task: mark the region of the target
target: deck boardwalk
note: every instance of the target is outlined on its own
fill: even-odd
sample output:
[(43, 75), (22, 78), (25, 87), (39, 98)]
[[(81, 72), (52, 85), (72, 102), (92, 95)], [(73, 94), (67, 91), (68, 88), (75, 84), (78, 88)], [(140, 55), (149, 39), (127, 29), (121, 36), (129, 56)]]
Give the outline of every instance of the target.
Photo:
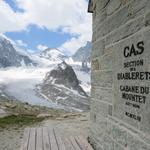
[(93, 149), (87, 141), (86, 138), (84, 138), (80, 136), (64, 138), (62, 137), (61, 136), (57, 130), (53, 128), (49, 128), (45, 127), (43, 128), (27, 128), (24, 130), (24, 134), (22, 142), (21, 149), (19, 150), (93, 150)]

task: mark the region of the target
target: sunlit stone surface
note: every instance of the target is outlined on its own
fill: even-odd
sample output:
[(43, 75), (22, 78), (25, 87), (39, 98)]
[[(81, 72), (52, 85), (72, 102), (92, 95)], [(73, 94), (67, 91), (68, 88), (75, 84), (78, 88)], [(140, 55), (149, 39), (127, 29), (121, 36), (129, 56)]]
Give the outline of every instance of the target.
[(92, 69), (91, 112), (90, 143), (98, 150), (150, 150), (150, 78), (150, 8), (150, 0), (93, 0), (91, 4), (93, 8), (93, 40), (92, 63)]

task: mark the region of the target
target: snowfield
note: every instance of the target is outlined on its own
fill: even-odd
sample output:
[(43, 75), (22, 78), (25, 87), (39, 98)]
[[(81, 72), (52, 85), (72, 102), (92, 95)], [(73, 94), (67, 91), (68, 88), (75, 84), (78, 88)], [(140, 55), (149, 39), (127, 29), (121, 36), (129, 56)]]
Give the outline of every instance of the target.
[(54, 105), (53, 103), (37, 95), (36, 90), (35, 92), (36, 85), (41, 83), (42, 82), (44, 78), (46, 73), (52, 69), (50, 68), (37, 68), (33, 67), (35, 68), (17, 68), (1, 69), (0, 72), (0, 84), (4, 86), (4, 91), (7, 95), (15, 97), (16, 99), (21, 101), (23, 102), (27, 102), (34, 105), (39, 105), (48, 106), (50, 107)]
[[(46, 97), (40, 93), (37, 93), (37, 90), (35, 90), (37, 85), (42, 83), (44, 78), (45, 78), (47, 72), (49, 72), (54, 68), (56, 64), (52, 66), (54, 67), (42, 67), (44, 68), (38, 67), (27, 67), (13, 68), (15, 67), (4, 69), (0, 69), (0, 85), (4, 87), (3, 90), (5, 91), (3, 91), (6, 95), (11, 96), (15, 98), (20, 101), (24, 102), (28, 102), (30, 104), (34, 105), (38, 105), (50, 107), (59, 107), (60, 109), (60, 106), (58, 106)], [(90, 75), (86, 73), (80, 71), (75, 70), (76, 73), (79, 80), (82, 81), (81, 84), (81, 85), (86, 92), (89, 93), (90, 91)]]
[(90, 96), (91, 86), (91, 80), (90, 73), (88, 73), (74, 69), (75, 72), (77, 76), (81, 83), (81, 86), (88, 95)]

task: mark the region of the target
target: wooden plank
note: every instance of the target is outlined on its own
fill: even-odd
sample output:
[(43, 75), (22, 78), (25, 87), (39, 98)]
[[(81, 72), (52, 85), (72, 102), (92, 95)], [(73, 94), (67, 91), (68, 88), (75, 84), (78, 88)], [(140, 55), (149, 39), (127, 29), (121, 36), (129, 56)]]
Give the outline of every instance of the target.
[(70, 140), (66, 138), (67, 139), (63, 139), (63, 142), (64, 140), (66, 150), (75, 150)]
[(58, 146), (54, 133), (54, 129), (52, 128), (48, 128), (50, 140), (51, 149), (54, 150), (59, 150)]
[(71, 142), (75, 150), (81, 150), (81, 149), (77, 143), (74, 137), (72, 135), (69, 139)]
[(84, 137), (80, 136), (71, 137), (66, 139), (62, 139), (62, 138), (58, 130), (51, 128), (36, 128), (38, 129), (32, 128), (26, 128), (24, 131), (24, 133), (21, 148), (20, 150), (93, 150), (93, 148), (92, 147)]
[(60, 150), (66, 150), (64, 143), (62, 140), (62, 138), (59, 132), (58, 133), (58, 128), (57, 131), (55, 128), (54, 130), (54, 134), (57, 141), (57, 142), (59, 149)]
[(43, 150), (43, 138), (42, 137), (43, 133), (43, 129), (41, 128), (37, 128), (37, 132), (36, 141), (36, 150)]
[(86, 150), (93, 150), (92, 146), (90, 145), (86, 139), (87, 138), (85, 138), (81, 136), (76, 136), (75, 138), (78, 144), (79, 146), (80, 144), (81, 149)]
[(28, 147), (28, 150), (35, 150), (35, 148), (36, 140), (35, 142), (36, 136), (36, 129), (35, 128), (31, 128), (30, 131), (30, 135)]
[(43, 150), (54, 150), (51, 148), (49, 135), (48, 130), (47, 128), (43, 128), (43, 137), (42, 135), (43, 141)]
[(24, 131), (22, 142), (20, 150), (28, 150), (28, 145), (30, 133), (30, 129), (28, 128), (27, 127)]

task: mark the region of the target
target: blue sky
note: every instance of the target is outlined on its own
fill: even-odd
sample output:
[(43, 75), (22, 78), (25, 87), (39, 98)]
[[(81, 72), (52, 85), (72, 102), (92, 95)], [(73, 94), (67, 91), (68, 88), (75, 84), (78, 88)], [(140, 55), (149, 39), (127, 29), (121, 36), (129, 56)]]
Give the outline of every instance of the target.
[(23, 9), (18, 8), (14, 0), (5, 0), (6, 3), (10, 5), (9, 6), (14, 10), (12, 11), (19, 12), (24, 12)]
[(87, 7), (88, 3), (87, 0), (62, 0), (58, 3), (54, 0), (6, 0), (4, 1), (0, 1), (0, 16), (1, 20), (0, 33), (3, 34), (16, 43), (17, 46), (26, 49), (26, 50), (36, 52), (44, 49), (47, 47), (54, 48), (58, 48), (63, 51), (69, 55), (74, 53), (77, 49), (86, 44), (86, 42), (91, 40), (92, 26), (91, 27), (92, 22), (91, 15), (87, 13)]
[(41, 45), (45, 45), (51, 48), (56, 48), (63, 44), (64, 43), (71, 38), (73, 37), (69, 34), (68, 33), (54, 32), (53, 31), (49, 32), (46, 28), (42, 29), (37, 27), (38, 26), (32, 25), (28, 27), (28, 31), (16, 32), (6, 32), (5, 35), (11, 39), (16, 40), (20, 40), (20, 39), (25, 43), (27, 44), (26, 48), (29, 49), (33, 50), (37, 50), (37, 46), (40, 42)]

